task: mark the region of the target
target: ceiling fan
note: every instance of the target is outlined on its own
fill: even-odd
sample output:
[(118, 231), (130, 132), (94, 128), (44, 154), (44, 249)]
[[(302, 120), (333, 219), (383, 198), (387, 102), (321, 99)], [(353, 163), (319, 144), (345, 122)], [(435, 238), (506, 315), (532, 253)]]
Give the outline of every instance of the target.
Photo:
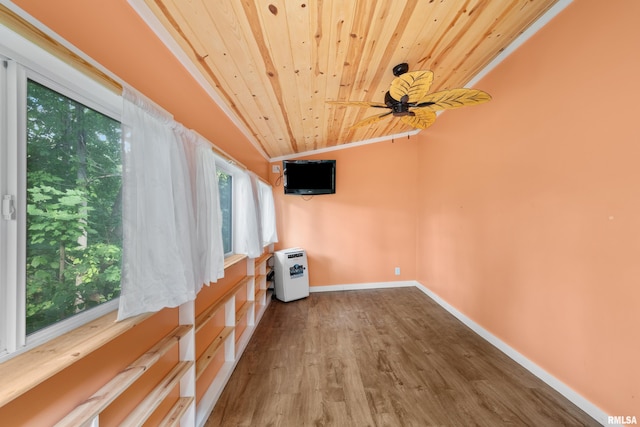
[(428, 70), (408, 72), (408, 63), (397, 64), (393, 69), (394, 79), (385, 95), (384, 103), (378, 103), (363, 101), (326, 101), (331, 104), (357, 106), (371, 108), (381, 108), (390, 110), (378, 115), (370, 116), (354, 124), (351, 129), (375, 123), (387, 117), (398, 117), (405, 123), (415, 128), (426, 129), (436, 121), (436, 111), (450, 109), (479, 104), (491, 100), (491, 96), (485, 92), (476, 89), (460, 88), (441, 91), (433, 93), (427, 93), (433, 81), (433, 72)]

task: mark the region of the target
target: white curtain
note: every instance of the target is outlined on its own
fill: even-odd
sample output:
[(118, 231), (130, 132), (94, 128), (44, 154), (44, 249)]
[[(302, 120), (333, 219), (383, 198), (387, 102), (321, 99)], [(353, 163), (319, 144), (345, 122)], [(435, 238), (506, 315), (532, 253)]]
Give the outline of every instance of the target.
[(194, 272), (196, 293), (201, 289), (203, 284), (207, 285), (224, 276), (224, 254), (221, 229), (222, 215), (220, 208), (217, 173), (214, 154), (208, 141), (194, 131), (186, 129), (182, 125), (176, 124), (176, 130), (187, 152), (187, 159), (190, 173), (193, 205), (195, 212), (195, 261), (197, 265)]
[(207, 284), (215, 282), (220, 278), (224, 277), (224, 253), (222, 232), (221, 228), (222, 222), (222, 215), (219, 197), (217, 171), (215, 161), (215, 156), (209, 144), (203, 139), (198, 137), (196, 147), (196, 207), (197, 234), (200, 264), (203, 274), (202, 283)]
[[(207, 141), (196, 133), (175, 122), (172, 117), (132, 90), (125, 89), (123, 95), (124, 104), (122, 121), (123, 135), (123, 253), (120, 305), (117, 320), (148, 312), (154, 312), (166, 307), (174, 307), (194, 299), (201, 287), (224, 276), (224, 254), (222, 232), (222, 216), (219, 197), (216, 157)], [(275, 226), (275, 213), (271, 188), (240, 168), (229, 166), (233, 169), (234, 203), (234, 252), (254, 258), (261, 255), (264, 245), (277, 241)]]
[(259, 225), (260, 224), (257, 198), (253, 190), (253, 186), (250, 177), (248, 173), (237, 168), (233, 168), (236, 169), (233, 175), (234, 196), (237, 198), (234, 204), (234, 219), (235, 223), (234, 228), (234, 252), (240, 254), (245, 254), (251, 258), (255, 258), (261, 255), (263, 250), (262, 242)]
[(273, 195), (272, 186), (256, 179), (257, 183), (259, 200), (261, 223), (262, 240), (263, 246), (278, 242), (276, 222), (275, 205)]
[(120, 305), (118, 315), (119, 320), (142, 313), (158, 311), (164, 307), (174, 307), (195, 298), (195, 288), (197, 265), (193, 255), (196, 248), (194, 206), (185, 148), (174, 129), (175, 123), (170, 116), (151, 105), (145, 99), (126, 88), (123, 94), (124, 104), (122, 121), (123, 127), (123, 256)]

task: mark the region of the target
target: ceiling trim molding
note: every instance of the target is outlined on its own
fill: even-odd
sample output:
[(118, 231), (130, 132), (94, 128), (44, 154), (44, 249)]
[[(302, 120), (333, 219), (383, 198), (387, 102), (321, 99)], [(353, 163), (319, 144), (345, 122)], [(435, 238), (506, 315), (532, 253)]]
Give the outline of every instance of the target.
[(374, 138), (357, 142), (333, 146), (289, 155), (270, 158), (269, 161), (273, 162), (304, 157), (329, 152), (353, 148), (365, 145), (387, 141), (407, 137), (413, 136), (419, 133), (423, 129), (414, 129), (414, 130), (397, 134)]

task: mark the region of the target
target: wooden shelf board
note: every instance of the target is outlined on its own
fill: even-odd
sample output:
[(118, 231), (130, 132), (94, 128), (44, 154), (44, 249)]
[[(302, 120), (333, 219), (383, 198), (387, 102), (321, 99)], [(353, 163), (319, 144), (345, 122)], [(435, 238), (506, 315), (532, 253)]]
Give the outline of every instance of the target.
[(238, 254), (233, 254), (226, 257), (225, 256), (224, 263), (224, 268), (226, 269), (231, 266), (247, 258), (247, 256), (246, 255)]
[(137, 427), (143, 425), (148, 418), (152, 415), (155, 410), (179, 382), (182, 378), (193, 365), (194, 361), (184, 361), (178, 363), (145, 398), (127, 417), (120, 425), (125, 426)]
[(142, 314), (116, 323), (117, 311), (108, 314), (75, 329), (42, 345), (0, 364), (0, 378), (2, 378), (2, 386), (0, 390), (0, 407), (8, 403), (94, 351), (149, 318), (153, 314)]
[(197, 380), (206, 369), (217, 353), (223, 346), (224, 343), (227, 338), (235, 328), (231, 326), (226, 326), (221, 332), (212, 342), (197, 360), (196, 363), (196, 378)]
[[(266, 296), (267, 289), (261, 289), (256, 293), (256, 297), (255, 301), (258, 303), (261, 301), (263, 296)], [(260, 303), (259, 305), (264, 305)]]
[(249, 309), (252, 308), (254, 302), (252, 301), (245, 301), (245, 302), (236, 312), (236, 325), (241, 321), (246, 314)]
[(72, 411), (55, 425), (57, 427), (67, 426), (71, 427), (81, 425), (88, 422), (102, 411), (133, 383), (137, 379), (152, 366), (177, 343), (185, 335), (192, 329), (192, 325), (182, 325), (177, 327), (136, 360), (118, 374), (111, 380), (85, 401), (81, 403)]
[(256, 266), (268, 260), (274, 254), (267, 252), (256, 258), (255, 261), (254, 260)]
[(194, 400), (194, 397), (180, 397), (168, 413), (163, 419), (157, 427), (172, 427), (180, 425), (180, 420)]
[(196, 317), (195, 324), (195, 328), (196, 332), (200, 330), (216, 313), (220, 309), (221, 309), (231, 296), (235, 294), (242, 286), (247, 284), (254, 276), (246, 276), (241, 279), (228, 290), (218, 301), (207, 308), (201, 314)]

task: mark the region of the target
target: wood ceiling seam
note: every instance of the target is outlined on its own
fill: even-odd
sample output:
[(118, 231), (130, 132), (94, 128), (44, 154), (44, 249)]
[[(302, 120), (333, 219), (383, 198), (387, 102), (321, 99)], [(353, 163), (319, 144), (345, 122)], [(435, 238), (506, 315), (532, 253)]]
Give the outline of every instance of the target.
[[(466, 62), (476, 55), (474, 55), (483, 44), (487, 44), (493, 47), (487, 50), (490, 52), (490, 58), (485, 58), (484, 62), (488, 62), (492, 58), (496, 56), (501, 49), (498, 43), (490, 43), (490, 37), (499, 27), (506, 17), (510, 15), (516, 6), (516, 3), (511, 3), (511, 5), (504, 8), (499, 13), (498, 18), (493, 20), (493, 23), (489, 24), (482, 38), (475, 38), (476, 41), (468, 52), (453, 68), (451, 76), (463, 67)], [(446, 79), (452, 78), (454, 82), (455, 87), (463, 86), (469, 79), (479, 71), (477, 68), (467, 70), (460, 78), (454, 79), (451, 77), (442, 77)]]
[[(268, 152), (262, 141), (255, 134), (255, 130), (246, 119), (237, 106), (228, 92), (219, 81), (215, 72), (209, 65), (207, 61), (207, 54), (203, 54), (199, 53), (183, 29), (184, 24), (188, 27), (187, 18), (183, 17), (183, 26), (176, 18), (177, 15), (183, 16), (175, 4), (176, 10), (172, 13), (162, 0), (145, 0), (148, 6), (152, 7), (155, 12), (156, 17), (163, 21), (165, 26), (175, 41), (181, 46), (187, 55), (220, 97), (225, 100), (228, 108), (233, 111), (238, 120), (242, 122), (246, 129), (250, 131), (264, 152)], [(185, 45), (189, 47), (186, 51), (184, 48)], [(171, 0), (166, 0), (169, 4)]]
[[(330, 34), (329, 41), (329, 51), (331, 52), (327, 66), (327, 82), (326, 95), (325, 99), (337, 100), (336, 95), (339, 91), (340, 80), (339, 76), (346, 58), (346, 49), (344, 40), (349, 40), (350, 28), (345, 32), (345, 23), (351, 22), (355, 13), (355, 3), (352, 1), (343, 2), (339, 0), (332, 2), (331, 17), (331, 21), (326, 24)], [(332, 107), (327, 110), (328, 116), (325, 138), (325, 146), (330, 146), (337, 145), (339, 140), (339, 130), (343, 123), (339, 120), (339, 108)]]
[(302, 119), (295, 82), (295, 65), (293, 61), (289, 26), (285, 3), (279, 0), (266, 7), (262, 8), (254, 4), (259, 24), (255, 26), (260, 28), (263, 41), (266, 48), (262, 53), (268, 55), (277, 71), (276, 75), (272, 77), (271, 82), (277, 80), (277, 87), (280, 92), (278, 99), (278, 109), (282, 114), (290, 131), (288, 137), (295, 152), (304, 151), (298, 139), (302, 134)]
[(312, 61), (312, 44), (311, 5), (289, 1), (284, 3), (286, 7), (288, 34), (291, 45), (291, 59), (294, 66), (294, 78), (300, 112), (302, 132), (300, 142), (304, 147), (301, 151), (308, 151), (314, 148), (314, 125), (313, 121), (314, 99), (312, 77), (313, 70)]
[[(282, 88), (278, 76), (278, 70), (273, 62), (262, 33), (259, 29), (261, 28), (258, 10), (252, 2), (242, 2), (244, 12), (249, 22), (257, 23), (259, 25), (250, 25), (255, 40), (262, 57), (265, 62), (265, 67), (267, 74), (270, 78), (270, 84), (273, 90), (275, 96), (278, 102), (278, 108), (283, 116), (286, 118), (287, 114), (284, 108), (284, 104)], [(292, 151), (296, 153), (295, 139), (289, 122), (285, 119), (286, 132), (288, 138), (287, 142)]]
[[(269, 146), (274, 148), (271, 152), (280, 153), (284, 152), (278, 142), (290, 138), (286, 131), (287, 125), (287, 120), (275, 99), (275, 94), (268, 75), (268, 65), (261, 61), (255, 61), (254, 58), (264, 58), (261, 49), (254, 40), (245, 40), (248, 56), (239, 67), (239, 72), (244, 74), (246, 85), (253, 102), (256, 106), (256, 111), (246, 113), (264, 122), (268, 130), (263, 132), (260, 136)], [(244, 20), (238, 20), (238, 24), (242, 34), (252, 34), (251, 22)], [(243, 6), (236, 2), (230, 2), (237, 16), (241, 16), (245, 14)], [(254, 81), (247, 80), (248, 74), (253, 74)]]
[(428, 68), (434, 72), (434, 83), (431, 89), (433, 91), (444, 90), (446, 83), (442, 76), (442, 64), (453, 45), (452, 42), (458, 39), (460, 25), (464, 26), (461, 22), (465, 13), (471, 2), (472, 1), (468, 0), (456, 10), (454, 8), (450, 11), (448, 23), (436, 43), (430, 55), (431, 63)]
[(441, 68), (447, 70), (447, 74), (439, 74), (440, 83), (433, 89), (436, 91), (463, 86), (467, 80), (463, 78), (455, 79), (459, 65), (452, 62), (457, 60), (457, 55), (460, 55), (461, 46), (465, 45), (464, 52), (461, 56), (466, 60), (473, 54), (473, 50), (470, 50), (467, 40), (471, 41), (471, 49), (478, 46), (472, 41), (477, 39), (477, 34), (470, 31), (473, 26), (482, 19), (488, 22), (495, 22), (495, 18), (489, 6), (492, 4), (502, 10), (506, 4), (507, 9), (513, 8), (514, 3), (503, 2), (497, 3), (486, 0), (480, 2), (467, 13), (463, 14), (464, 18), (461, 22), (462, 24), (454, 38), (447, 45), (441, 56), (440, 64)]
[[(265, 63), (257, 63), (253, 59), (261, 53), (254, 40), (243, 37), (247, 32), (251, 33), (250, 25), (246, 20), (238, 19), (239, 14), (245, 14), (242, 6), (235, 2), (230, 2), (228, 6), (229, 12), (221, 16), (219, 4), (203, 5), (210, 20), (217, 29), (217, 38), (224, 47), (223, 51), (231, 53), (224, 62), (226, 66), (233, 62), (233, 79), (225, 81), (238, 95), (239, 104), (243, 104), (243, 113), (247, 121), (255, 124), (256, 136), (264, 145), (271, 148), (268, 152), (278, 152), (279, 148), (278, 144), (273, 144), (274, 139), (286, 137), (281, 130), (286, 128), (286, 118), (279, 114), (264, 114), (265, 111), (278, 111), (273, 102), (274, 94), (267, 76), (268, 72)], [(236, 38), (227, 37), (228, 34), (235, 34)], [(230, 74), (219, 71), (220, 74)], [(233, 39), (238, 41), (231, 43)]]
[[(367, 2), (360, 2), (356, 4), (355, 15), (355, 19), (349, 31), (346, 55), (343, 72), (340, 77), (340, 83), (337, 95), (334, 99), (343, 100), (357, 99), (360, 97), (354, 94), (352, 82), (358, 73), (363, 57), (360, 55), (366, 42), (367, 29), (375, 16), (375, 3)], [(341, 124), (341, 128), (345, 128), (345, 123), (354, 123), (353, 118), (357, 116), (359, 108), (337, 108), (336, 114), (339, 118)], [(340, 142), (336, 135), (336, 143)], [(332, 131), (337, 134), (339, 129)]]
[[(235, 14), (232, 4), (227, 4), (223, 2), (217, 3), (215, 10), (210, 9), (210, 5), (203, 1), (199, 1), (202, 22), (200, 25), (208, 29), (210, 33), (206, 40), (201, 41), (203, 45), (207, 46), (209, 55), (206, 60), (214, 72), (222, 77), (218, 83), (234, 96), (229, 100), (234, 106), (243, 119), (249, 126), (254, 136), (268, 153), (273, 151), (273, 146), (265, 139), (265, 135), (277, 134), (278, 125), (252, 113), (251, 106), (271, 98), (267, 92), (257, 94), (253, 96), (253, 91), (246, 89), (251, 86), (247, 80), (252, 72), (249, 68), (247, 58), (251, 58), (251, 53), (245, 53), (245, 48), (249, 49), (250, 42), (242, 37), (242, 30), (237, 30), (241, 25)], [(233, 66), (227, 70), (222, 70), (217, 64), (217, 58), (226, 58), (221, 63), (225, 66)], [(230, 40), (236, 40), (235, 45), (230, 45)], [(262, 84), (257, 88), (264, 88)]]
[(410, 64), (410, 70), (414, 70), (433, 69), (431, 62), (433, 58), (434, 52), (442, 42), (442, 38), (436, 36), (444, 31), (450, 25), (446, 18), (448, 16), (447, 11), (441, 4), (432, 4), (425, 22), (416, 32), (416, 40), (409, 50), (415, 53)]
[(314, 42), (311, 47), (312, 59), (316, 58), (312, 65), (313, 67), (312, 87), (313, 95), (318, 99), (313, 114), (314, 138), (313, 151), (321, 147), (323, 138), (327, 131), (325, 116), (329, 107), (323, 102), (326, 100), (327, 76), (329, 53), (329, 45), (328, 40), (325, 36), (327, 32), (323, 28), (324, 24), (325, 8), (331, 10), (330, 0), (317, 0), (317, 6), (311, 8), (311, 13), (310, 22), (316, 25), (310, 27), (310, 39)]

